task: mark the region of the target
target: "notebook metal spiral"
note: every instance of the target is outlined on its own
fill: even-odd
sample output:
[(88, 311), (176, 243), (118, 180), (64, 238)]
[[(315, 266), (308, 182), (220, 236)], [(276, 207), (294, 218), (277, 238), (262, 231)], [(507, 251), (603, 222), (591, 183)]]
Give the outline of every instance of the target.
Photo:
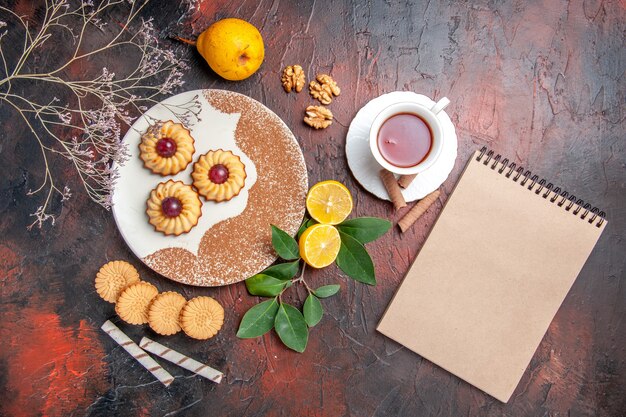
[(524, 178), (518, 183), (524, 187), (529, 181), (528, 190), (533, 190), (536, 184), (540, 185), (533, 191), (538, 195), (545, 189), (541, 197), (546, 199), (553, 193), (549, 200), (551, 203), (555, 203), (560, 207), (565, 206), (566, 212), (575, 209), (571, 212), (576, 215), (583, 211), (579, 217), (584, 221), (591, 212), (591, 215), (587, 221), (591, 224), (598, 219), (596, 223), (596, 227), (601, 227), (606, 218), (606, 213), (576, 197), (563, 190), (559, 187), (554, 187), (553, 183), (546, 183), (546, 179), (539, 179), (539, 175), (533, 175), (530, 170), (526, 170), (521, 166), (517, 167), (517, 164), (510, 162), (508, 158), (502, 159), (502, 155), (498, 154), (494, 155), (495, 151), (486, 149), (488, 147), (482, 147), (479, 154), (475, 159), (480, 162), (487, 166), (493, 160), (490, 168), (495, 171), (501, 162), (501, 166), (497, 169), (498, 174), (502, 174), (516, 182), (522, 177)]

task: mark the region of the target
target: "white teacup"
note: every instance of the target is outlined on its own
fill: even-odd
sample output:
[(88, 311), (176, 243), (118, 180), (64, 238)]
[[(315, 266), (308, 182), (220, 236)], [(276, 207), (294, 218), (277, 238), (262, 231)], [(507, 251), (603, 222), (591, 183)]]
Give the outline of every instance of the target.
[[(402, 175), (418, 174), (424, 171), (434, 164), (441, 153), (443, 147), (444, 133), (441, 123), (436, 115), (448, 106), (450, 100), (445, 97), (440, 99), (437, 103), (430, 108), (414, 102), (404, 102), (392, 104), (381, 111), (374, 120), (370, 129), (369, 141), (372, 154), (378, 163), (384, 168), (391, 172)], [(407, 167), (400, 167), (392, 164), (383, 157), (378, 146), (378, 135), (382, 125), (386, 121), (392, 116), (406, 113), (416, 115), (429, 125), (432, 136), (431, 148), (425, 159), (413, 166)]]

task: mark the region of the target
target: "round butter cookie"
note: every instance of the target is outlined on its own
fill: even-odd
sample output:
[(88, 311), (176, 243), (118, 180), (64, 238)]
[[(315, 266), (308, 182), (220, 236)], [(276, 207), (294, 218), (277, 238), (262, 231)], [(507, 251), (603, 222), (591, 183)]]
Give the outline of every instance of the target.
[(179, 322), (185, 334), (195, 339), (204, 340), (211, 338), (221, 329), (224, 321), (224, 308), (214, 299), (207, 296), (199, 296), (188, 301), (183, 308), (180, 314)]
[(130, 285), (122, 291), (116, 303), (115, 310), (119, 317), (127, 323), (138, 325), (148, 323), (148, 308), (151, 301), (158, 294), (158, 290), (153, 284), (141, 281)]
[(148, 310), (148, 321), (150, 328), (160, 335), (171, 335), (175, 334), (181, 330), (179, 322), (180, 312), (186, 303), (186, 299), (179, 293), (169, 291), (157, 295), (150, 304)]
[(140, 281), (139, 275), (136, 269), (130, 264), (124, 261), (111, 261), (101, 267), (96, 276), (95, 281), (95, 288), (100, 297), (106, 301), (111, 303), (115, 303), (121, 291), (129, 285)]

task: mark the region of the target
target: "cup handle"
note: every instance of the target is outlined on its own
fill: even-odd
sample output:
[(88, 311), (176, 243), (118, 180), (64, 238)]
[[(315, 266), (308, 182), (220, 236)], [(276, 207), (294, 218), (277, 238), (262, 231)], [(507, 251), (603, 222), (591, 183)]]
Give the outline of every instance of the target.
[(442, 97), (431, 109), (431, 111), (435, 114), (437, 114), (443, 110), (450, 104), (450, 100), (446, 97)]

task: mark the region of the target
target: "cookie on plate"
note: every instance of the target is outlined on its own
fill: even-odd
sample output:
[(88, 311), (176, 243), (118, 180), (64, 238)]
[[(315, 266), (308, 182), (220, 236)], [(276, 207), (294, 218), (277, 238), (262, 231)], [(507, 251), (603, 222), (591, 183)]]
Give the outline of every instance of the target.
[(147, 202), (147, 208), (146, 212), (149, 218), (149, 223), (153, 225), (156, 230), (167, 235), (173, 235), (177, 236), (188, 232), (197, 225), (199, 219), (202, 214), (201, 210), (202, 204), (198, 195), (192, 187), (180, 181), (169, 180), (163, 183), (159, 183), (156, 188), (151, 191), (150, 196)]
[(177, 174), (178, 172), (183, 171), (192, 160), (192, 156), (195, 151), (194, 140), (189, 131), (182, 124), (171, 121), (159, 122), (152, 126), (141, 136), (140, 149), (140, 157), (144, 162), (144, 166), (153, 172), (164, 176)]
[(207, 199), (217, 202), (227, 201), (238, 195), (243, 187), (247, 176), (244, 165), (239, 156), (234, 155), (231, 151), (226, 151), (219, 149), (200, 156), (198, 160), (194, 163), (192, 175), (194, 187), (198, 190), (198, 193)]

